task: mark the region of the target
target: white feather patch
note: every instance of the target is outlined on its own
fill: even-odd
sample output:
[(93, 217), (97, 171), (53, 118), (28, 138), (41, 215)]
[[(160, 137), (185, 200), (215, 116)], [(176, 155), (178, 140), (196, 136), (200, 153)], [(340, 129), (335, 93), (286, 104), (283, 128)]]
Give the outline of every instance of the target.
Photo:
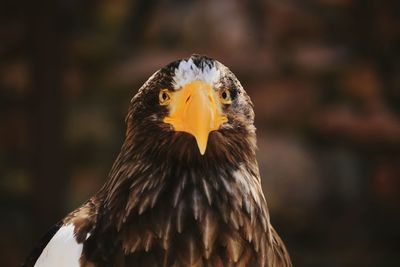
[(70, 224), (60, 228), (47, 245), (38, 259), (34, 267), (52, 267), (56, 266), (61, 267), (79, 267), (80, 265), (79, 260), (81, 256), (83, 245), (78, 243), (74, 235), (74, 226)]
[(212, 86), (219, 81), (220, 77), (220, 72), (214, 64), (211, 68), (208, 64), (203, 64), (200, 68), (195, 64), (191, 58), (187, 60), (182, 60), (179, 65), (175, 70), (175, 74), (173, 78), (173, 83), (175, 91), (176, 90), (181, 88), (187, 84), (191, 82), (196, 80), (200, 80), (205, 82)]

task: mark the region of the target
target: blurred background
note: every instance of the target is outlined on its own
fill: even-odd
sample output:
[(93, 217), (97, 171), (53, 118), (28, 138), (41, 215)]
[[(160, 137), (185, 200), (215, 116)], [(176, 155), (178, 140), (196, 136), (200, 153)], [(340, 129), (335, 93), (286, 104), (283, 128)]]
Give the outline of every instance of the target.
[(125, 128), (124, 119), (130, 99), (153, 72), (171, 61), (197, 53), (214, 57), (232, 69), (252, 98), (255, 105), (259, 149), (258, 154), (264, 189), (274, 224), (285, 241), (295, 266), (399, 266), (400, 234), (400, 1), (391, 0), (296, 0), (263, 1), (259, 0), (185, 1), (123, 0), (103, 1), (55, 0), (42, 2), (3, 0), (0, 5), (0, 248), (1, 266), (18, 266), (38, 239), (53, 224), (96, 192), (103, 183), (123, 141)]

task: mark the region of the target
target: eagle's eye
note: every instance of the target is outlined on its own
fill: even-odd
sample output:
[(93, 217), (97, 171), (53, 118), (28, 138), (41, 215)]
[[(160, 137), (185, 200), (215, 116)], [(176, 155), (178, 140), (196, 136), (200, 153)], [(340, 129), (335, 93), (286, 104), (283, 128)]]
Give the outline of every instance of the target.
[(229, 90), (230, 89), (223, 89), (220, 93), (220, 100), (222, 104), (231, 104), (232, 102), (231, 94)]
[(169, 89), (162, 89), (159, 94), (159, 101), (160, 105), (168, 105), (170, 103), (171, 99), (171, 95), (169, 91), (167, 90)]

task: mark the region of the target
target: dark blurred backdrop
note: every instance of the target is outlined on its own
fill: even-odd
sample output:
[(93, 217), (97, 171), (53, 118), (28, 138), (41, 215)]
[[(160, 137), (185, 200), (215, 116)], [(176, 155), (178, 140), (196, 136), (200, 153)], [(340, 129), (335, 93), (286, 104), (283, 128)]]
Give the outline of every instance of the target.
[(130, 98), (152, 73), (170, 61), (197, 53), (206, 54), (219, 60), (232, 69), (253, 99), (255, 106), (259, 148), (258, 154), (264, 188), (272, 215), (272, 221), (285, 241), (296, 266), (399, 266), (400, 234), (400, 1), (346, 0), (215, 1), (91, 0), (14, 1), (1, 0), (0, 8), (0, 266), (17, 266), (46, 229), (97, 191), (103, 183), (122, 143), (125, 129), (124, 118)]

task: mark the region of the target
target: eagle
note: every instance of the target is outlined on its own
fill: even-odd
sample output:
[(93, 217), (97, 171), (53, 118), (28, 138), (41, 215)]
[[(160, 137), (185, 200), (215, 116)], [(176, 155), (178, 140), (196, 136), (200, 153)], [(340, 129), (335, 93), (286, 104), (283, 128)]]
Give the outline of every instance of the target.
[(271, 224), (266, 201), (262, 189), (256, 154), (256, 137), (252, 102), (235, 75), (223, 64), (207, 56), (193, 55), (188, 58), (175, 61), (158, 70), (148, 79), (131, 100), (126, 118), (127, 129), (124, 143), (104, 185), (93, 197), (54, 226), (42, 239), (22, 266), (46, 267), (50, 266), (125, 267), (221, 267), (225, 266), (248, 267), (292, 266), (290, 258), (283, 242)]

